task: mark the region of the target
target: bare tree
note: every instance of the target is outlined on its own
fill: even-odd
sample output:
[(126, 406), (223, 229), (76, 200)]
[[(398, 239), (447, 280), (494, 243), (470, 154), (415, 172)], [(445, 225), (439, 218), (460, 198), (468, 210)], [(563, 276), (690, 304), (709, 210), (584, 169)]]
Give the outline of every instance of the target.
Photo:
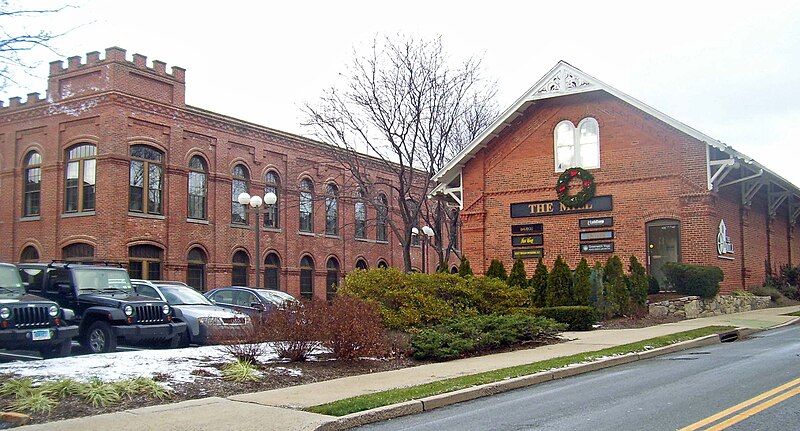
[[(24, 55), (37, 48), (47, 49), (55, 53), (51, 45), (52, 40), (66, 33), (56, 33), (46, 30), (35, 30), (31, 31), (20, 22), (40, 17), (52, 20), (52, 16), (71, 6), (63, 6), (56, 8), (39, 9), (35, 8), (24, 8), (8, 0), (0, 0), (0, 90), (4, 89), (8, 84), (17, 82), (14, 78), (15, 72), (22, 70), (30, 70), (38, 65), (34, 62), (27, 60)], [(48, 23), (42, 23), (43, 27)]]
[[(368, 52), (361, 54), (354, 52), (354, 60), (343, 77), (346, 82), (342, 89), (333, 87), (325, 91), (317, 105), (305, 104), (308, 119), (305, 125), (311, 127), (318, 138), (340, 148), (335, 154), (379, 216), (385, 210), (377, 197), (379, 193), (388, 191), (393, 200), (393, 215), (386, 220), (392, 232), (402, 245), (405, 271), (411, 271), (410, 248), (413, 228), (423, 219), (434, 229), (437, 238), (434, 243), (441, 266), (451, 250), (455, 223), (442, 223), (449, 213), (437, 202), (429, 202), (427, 197), (433, 186), (431, 177), (440, 168), (495, 117), (495, 83), (483, 80), (480, 59), (469, 58), (454, 67), (450, 66), (440, 38), (428, 41), (398, 35), (397, 39), (377, 36)], [(377, 175), (378, 171), (390, 173), (390, 178)], [(442, 242), (442, 234), (445, 230), (448, 238)]]

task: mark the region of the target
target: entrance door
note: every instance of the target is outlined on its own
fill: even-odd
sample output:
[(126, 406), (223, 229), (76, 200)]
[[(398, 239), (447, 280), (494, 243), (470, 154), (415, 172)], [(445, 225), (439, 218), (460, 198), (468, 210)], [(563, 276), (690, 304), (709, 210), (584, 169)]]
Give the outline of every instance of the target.
[(669, 262), (680, 262), (680, 223), (676, 220), (656, 220), (646, 224), (648, 249), (648, 271), (651, 276), (655, 277), (663, 291), (666, 282), (664, 274), (662, 270), (663, 265)]

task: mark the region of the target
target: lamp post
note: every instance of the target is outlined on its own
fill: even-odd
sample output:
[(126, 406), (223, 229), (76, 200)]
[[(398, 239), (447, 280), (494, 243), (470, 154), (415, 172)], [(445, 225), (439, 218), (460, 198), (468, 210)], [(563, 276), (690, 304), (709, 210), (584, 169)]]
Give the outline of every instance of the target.
[(248, 193), (244, 192), (237, 197), (237, 201), (243, 205), (248, 205), (253, 209), (249, 210), (256, 215), (255, 220), (255, 230), (256, 234), (255, 241), (256, 258), (255, 260), (256, 280), (255, 287), (260, 288), (260, 262), (261, 258), (260, 251), (260, 220), (261, 208), (262, 204), (267, 204), (267, 213), (276, 202), (277, 198), (276, 194), (271, 192), (266, 193), (263, 199), (259, 195), (250, 196)]
[[(422, 259), (423, 273), (427, 273), (428, 271), (426, 259), (428, 244), (430, 240), (435, 236), (435, 232), (432, 228), (428, 226), (424, 226), (422, 229)], [(419, 235), (420, 231), (416, 227), (412, 227), (412, 235)]]

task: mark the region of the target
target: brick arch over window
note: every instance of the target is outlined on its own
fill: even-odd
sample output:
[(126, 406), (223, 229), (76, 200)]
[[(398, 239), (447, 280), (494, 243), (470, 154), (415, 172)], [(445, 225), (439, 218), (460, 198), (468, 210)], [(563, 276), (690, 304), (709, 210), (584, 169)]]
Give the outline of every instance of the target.
[(378, 269), (379, 268), (384, 268), (382, 269), (388, 268), (388, 265), (386, 261), (382, 259), (380, 259), (377, 264)]
[(360, 257), (356, 260), (355, 269), (363, 270), (367, 270), (369, 267), (367, 261), (362, 257)]
[(80, 243), (73, 243), (63, 247), (61, 251), (62, 259), (69, 261), (78, 261), (76, 262), (94, 260), (95, 252), (95, 248), (92, 244), (78, 242)]
[(157, 280), (162, 280), (163, 253), (163, 249), (157, 246), (148, 244), (134, 245), (129, 247), (128, 252), (129, 257), (128, 270), (130, 278), (138, 279)]
[(306, 299), (313, 299), (314, 293), (314, 275), (315, 271), (313, 258), (310, 256), (305, 256), (301, 258), (300, 265), (300, 295)]
[(39, 250), (33, 245), (29, 245), (24, 247), (20, 255), (20, 262), (38, 262), (40, 258)]

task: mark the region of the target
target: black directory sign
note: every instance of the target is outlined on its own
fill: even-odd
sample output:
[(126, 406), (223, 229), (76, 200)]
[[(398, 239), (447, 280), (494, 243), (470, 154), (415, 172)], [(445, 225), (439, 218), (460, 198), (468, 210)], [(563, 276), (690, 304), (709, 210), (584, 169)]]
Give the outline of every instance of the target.
[(521, 217), (544, 216), (569, 214), (589, 212), (610, 211), (613, 209), (612, 196), (596, 196), (590, 199), (585, 205), (576, 208), (572, 208), (565, 205), (558, 200), (533, 202), (513, 203), (510, 206), (511, 218)]
[(512, 250), (512, 258), (516, 259), (543, 258), (543, 248), (532, 248), (530, 249), (520, 249)]
[(610, 242), (604, 242), (602, 243), (588, 243), (580, 245), (580, 253), (614, 253), (614, 243)]
[(613, 217), (604, 217), (602, 218), (597, 218), (579, 219), (579, 227), (583, 229), (588, 228), (610, 227), (613, 226)]
[(603, 231), (598, 231), (580, 232), (579, 237), (580, 241), (606, 240), (614, 238), (614, 230), (605, 230)]
[(512, 242), (512, 246), (539, 246), (543, 244), (543, 234), (536, 234), (538, 235), (514, 236), (511, 237)]
[(543, 224), (539, 223), (537, 224), (513, 225), (511, 227), (511, 233), (515, 235), (526, 234), (535, 234), (543, 232)]

